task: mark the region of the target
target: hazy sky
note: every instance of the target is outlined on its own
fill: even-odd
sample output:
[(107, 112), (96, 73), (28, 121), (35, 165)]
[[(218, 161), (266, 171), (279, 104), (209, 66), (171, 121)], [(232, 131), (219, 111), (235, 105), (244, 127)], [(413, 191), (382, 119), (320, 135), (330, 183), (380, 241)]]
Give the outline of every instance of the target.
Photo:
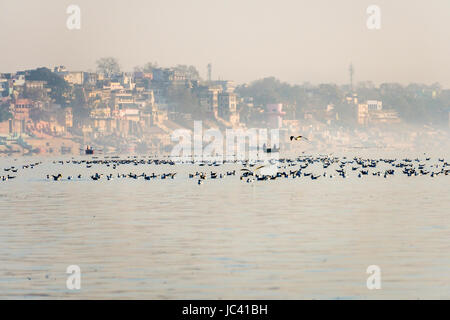
[[(157, 61), (160, 66), (170, 66), (178, 64), (192, 64), (198, 68), (202, 76), (206, 78), (206, 66), (210, 61), (213, 66), (213, 78), (231, 79), (244, 82), (271, 75), (292, 83), (348, 82), (348, 64), (353, 61), (355, 69), (355, 81), (371, 80), (375, 82), (418, 82), (429, 83), (438, 82), (450, 88), (450, 0), (370, 0), (269, 0), (130, 0), (126, 1), (82, 0), (1, 0), (0, 5), (0, 72), (9, 72), (42, 66), (64, 65), (73, 70), (95, 70), (95, 61), (102, 56), (115, 56), (125, 71), (149, 61)], [(71, 3), (81, 7), (81, 30), (71, 30), (66, 27), (67, 8)], [(367, 17), (366, 8), (373, 3), (381, 8), (381, 30), (369, 30), (366, 25)]]

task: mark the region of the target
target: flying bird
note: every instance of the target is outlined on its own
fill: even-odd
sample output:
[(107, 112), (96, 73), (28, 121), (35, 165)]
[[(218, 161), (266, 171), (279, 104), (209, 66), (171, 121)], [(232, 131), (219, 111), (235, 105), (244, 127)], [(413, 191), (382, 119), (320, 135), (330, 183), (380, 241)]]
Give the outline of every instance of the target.
[(290, 138), (291, 142), (293, 140), (302, 140), (300, 139), (309, 140), (305, 137), (300, 135), (298, 136), (291, 136)]
[(250, 175), (254, 175), (256, 172), (257, 171), (262, 168), (266, 166), (264, 165), (260, 165), (262, 166), (257, 166), (253, 171), (249, 169), (245, 168), (244, 168), (240, 170), (244, 172), (243, 175), (246, 176)]
[[(265, 165), (262, 165), (258, 166), (255, 168), (253, 172), (254, 172), (264, 167), (265, 167)], [(250, 169), (244, 168), (240, 170), (243, 171), (252, 172)]]

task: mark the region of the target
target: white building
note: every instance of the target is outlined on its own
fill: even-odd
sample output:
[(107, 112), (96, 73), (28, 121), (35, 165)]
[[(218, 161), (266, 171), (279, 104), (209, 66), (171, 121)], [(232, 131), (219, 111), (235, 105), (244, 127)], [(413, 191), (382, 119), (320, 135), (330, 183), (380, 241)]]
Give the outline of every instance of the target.
[(71, 84), (73, 84), (82, 85), (84, 82), (84, 72), (78, 71), (71, 71), (73, 72), (68, 72), (63, 76), (65, 81), (66, 81)]
[(369, 111), (381, 111), (382, 109), (382, 101), (373, 100), (370, 100), (366, 101), (366, 102)]

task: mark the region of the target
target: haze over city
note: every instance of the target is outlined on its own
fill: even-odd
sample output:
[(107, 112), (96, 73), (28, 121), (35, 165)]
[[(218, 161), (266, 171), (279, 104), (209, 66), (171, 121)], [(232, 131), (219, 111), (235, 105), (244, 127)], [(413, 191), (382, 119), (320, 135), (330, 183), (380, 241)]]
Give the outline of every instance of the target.
[[(0, 3), (0, 25), (4, 31), (1, 46), (0, 72), (12, 72), (44, 66), (64, 65), (73, 70), (95, 70), (97, 59), (103, 56), (116, 57), (124, 71), (151, 61), (163, 66), (183, 64), (196, 66), (202, 77), (206, 79), (206, 65), (212, 62), (214, 79), (232, 79), (240, 83), (271, 76), (293, 83), (348, 83), (347, 67), (351, 61), (355, 67), (355, 81), (396, 82), (404, 84), (416, 82), (430, 84), (438, 81), (445, 87), (450, 87), (450, 78), (448, 74), (450, 23), (448, 17), (450, 2), (446, 0), (422, 1), (358, 1), (354, 0), (336, 1), (236, 1), (199, 0), (187, 1), (174, 0), (162, 1), (44, 1), (13, 1)], [(69, 30), (66, 26), (67, 6), (77, 4), (81, 10), (81, 30)], [(381, 8), (381, 30), (369, 30), (366, 25), (368, 15), (365, 10), (373, 3)]]

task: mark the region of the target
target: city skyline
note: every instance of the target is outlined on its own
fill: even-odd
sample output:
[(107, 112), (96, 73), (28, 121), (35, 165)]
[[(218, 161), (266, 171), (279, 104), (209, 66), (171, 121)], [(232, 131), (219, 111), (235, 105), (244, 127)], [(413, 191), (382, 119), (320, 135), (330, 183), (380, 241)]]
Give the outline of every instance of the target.
[(197, 67), (202, 77), (206, 79), (208, 63), (212, 63), (213, 79), (235, 79), (239, 84), (270, 76), (292, 83), (349, 83), (347, 68), (351, 62), (355, 68), (355, 83), (369, 80), (377, 84), (385, 82), (397, 82), (404, 84), (416, 82), (430, 84), (438, 81), (445, 87), (450, 87), (450, 79), (445, 71), (450, 49), (447, 39), (450, 29), (444, 15), (450, 8), (450, 3), (435, 0), (433, 8), (417, 1), (377, 2), (381, 12), (381, 29), (369, 30), (366, 25), (367, 16), (366, 9), (373, 3), (364, 1), (347, 1), (337, 4), (321, 1), (312, 4), (283, 2), (279, 5), (268, 2), (257, 5), (253, 0), (242, 4), (232, 1), (226, 3), (199, 1), (186, 3), (175, 1), (136, 2), (129, 4), (77, 1), (81, 11), (81, 30), (69, 30), (66, 26), (68, 1), (29, 3), (3, 3), (0, 7), (0, 17), (5, 25), (13, 26), (5, 36), (0, 65), (1, 72), (11, 72), (45, 66), (64, 65), (73, 70), (95, 70), (95, 61), (102, 56), (112, 56), (118, 59), (123, 70), (132, 70), (135, 66), (156, 61), (162, 67), (180, 64), (193, 65)]

